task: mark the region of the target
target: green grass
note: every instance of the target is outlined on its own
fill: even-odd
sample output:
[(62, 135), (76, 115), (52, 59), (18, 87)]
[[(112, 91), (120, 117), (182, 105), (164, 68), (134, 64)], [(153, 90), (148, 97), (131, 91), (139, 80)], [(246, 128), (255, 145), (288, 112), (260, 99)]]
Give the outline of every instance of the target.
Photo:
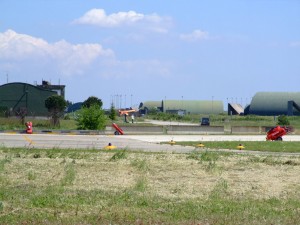
[(127, 155), (126, 150), (122, 150), (120, 151), (116, 151), (114, 155), (111, 157), (110, 161), (115, 161), (123, 159), (126, 159)]
[[(82, 193), (76, 192), (63, 192), (59, 190), (43, 190), (41, 194), (37, 196), (30, 196), (30, 202), (28, 208), (33, 207), (48, 208), (53, 210), (39, 210), (29, 213), (25, 211), (15, 212), (1, 217), (0, 221), (6, 224), (14, 224), (15, 222), (25, 224), (40, 224), (51, 223), (70, 224), (74, 223), (97, 224), (200, 224), (210, 222), (210, 224), (297, 224), (300, 218), (297, 212), (290, 209), (297, 209), (299, 206), (299, 199), (288, 199), (284, 200), (276, 199), (272, 199), (265, 201), (256, 201), (249, 199), (245, 199), (241, 201), (237, 199), (228, 199), (223, 196), (213, 196), (207, 200), (196, 199), (185, 201), (158, 199), (153, 196), (148, 197), (142, 196), (133, 191), (118, 192), (114, 193), (98, 191)], [(93, 213), (89, 213), (85, 208), (94, 207)], [(19, 191), (18, 195), (27, 193), (23, 191)], [(99, 201), (99, 205), (94, 203)]]
[[(186, 122), (190, 122), (199, 124), (202, 117), (210, 117), (210, 126), (275, 126), (278, 121), (278, 117), (270, 116), (261, 116), (251, 115), (243, 116), (239, 116), (233, 115), (235, 116), (223, 115), (187, 115), (183, 116), (164, 114), (166, 113), (162, 113), (157, 115), (148, 115), (144, 118), (152, 119), (170, 121)], [(300, 129), (300, 116), (290, 116), (288, 118), (290, 122), (291, 126), (292, 126), (296, 129)]]
[[(33, 122), (33, 125), (34, 129), (40, 130), (47, 129), (57, 129), (76, 130), (77, 128), (76, 121), (74, 120), (65, 120), (61, 119), (60, 121), (60, 125), (59, 127), (55, 127), (51, 126), (50, 121), (45, 119), (44, 120), (40, 119), (25, 119), (25, 121), (29, 121), (29, 120)], [(24, 129), (25, 131), (26, 126), (23, 124), (22, 124), (20, 119), (16, 118), (6, 118), (0, 117), (0, 130), (20, 130)]]
[[(244, 149), (245, 151), (250, 150), (257, 151), (278, 152), (285, 152), (296, 153), (300, 152), (300, 142), (296, 142), (274, 141), (223, 141), (204, 141), (206, 142), (201, 142), (205, 146), (202, 148), (207, 149), (217, 150), (220, 149), (233, 149), (238, 150), (237, 145), (241, 144), (245, 147)], [(176, 142), (177, 145), (191, 146), (195, 146), (196, 148), (199, 143), (199, 142)]]

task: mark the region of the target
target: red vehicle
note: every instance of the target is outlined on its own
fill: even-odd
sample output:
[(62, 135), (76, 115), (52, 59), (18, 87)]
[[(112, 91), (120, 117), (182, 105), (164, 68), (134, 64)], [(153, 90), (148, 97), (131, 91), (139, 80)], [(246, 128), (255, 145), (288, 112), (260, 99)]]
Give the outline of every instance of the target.
[(282, 141), (282, 136), (286, 135), (287, 134), (293, 130), (289, 127), (281, 126), (277, 126), (273, 128), (268, 131), (267, 134), (266, 140), (277, 141)]
[(112, 124), (112, 125), (115, 129), (116, 131), (113, 133), (116, 135), (120, 135), (118, 134), (124, 135), (124, 131), (115, 123)]

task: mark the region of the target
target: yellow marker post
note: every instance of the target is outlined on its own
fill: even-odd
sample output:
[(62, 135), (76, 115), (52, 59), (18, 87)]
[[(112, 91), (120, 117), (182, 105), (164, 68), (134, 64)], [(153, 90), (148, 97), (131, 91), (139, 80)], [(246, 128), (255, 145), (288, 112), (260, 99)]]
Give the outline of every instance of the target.
[(245, 147), (241, 144), (240, 144), (236, 147), (240, 150), (243, 150)]
[(172, 145), (176, 143), (173, 139), (168, 143)]
[(198, 145), (197, 143), (197, 147), (203, 148), (205, 145), (201, 143), (199, 143)]
[(112, 150), (118, 148), (110, 143), (103, 149), (108, 150)]

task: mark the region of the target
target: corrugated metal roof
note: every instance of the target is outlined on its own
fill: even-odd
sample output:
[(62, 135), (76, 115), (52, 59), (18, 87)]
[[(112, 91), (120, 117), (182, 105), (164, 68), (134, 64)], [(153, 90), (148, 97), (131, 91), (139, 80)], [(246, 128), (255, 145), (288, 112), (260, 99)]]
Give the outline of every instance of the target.
[(164, 100), (163, 103), (163, 110), (164, 112), (168, 111), (177, 110), (185, 110), (187, 114), (219, 114), (224, 112), (223, 103), (224, 102), (216, 100), (212, 101), (190, 100)]
[(144, 110), (146, 108), (149, 110), (154, 108), (156, 109), (162, 107), (162, 101), (145, 101), (147, 102), (143, 102), (143, 106), (139, 108), (142, 110)]
[[(260, 115), (278, 115), (287, 114), (288, 108), (288, 101), (292, 101), (296, 102), (296, 104), (300, 105), (300, 92), (259, 92), (255, 94), (255, 95), (252, 99), (249, 110), (249, 114)], [(294, 114), (296, 115), (300, 115), (300, 114), (295, 108), (294, 110)]]

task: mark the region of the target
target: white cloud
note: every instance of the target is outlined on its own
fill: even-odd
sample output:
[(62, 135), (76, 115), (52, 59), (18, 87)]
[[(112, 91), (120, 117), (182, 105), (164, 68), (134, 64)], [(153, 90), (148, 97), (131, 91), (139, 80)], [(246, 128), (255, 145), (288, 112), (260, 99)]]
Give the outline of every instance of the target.
[(130, 59), (123, 61), (118, 60), (112, 50), (108, 49), (103, 49), (102, 45), (88, 43), (75, 45), (63, 40), (53, 43), (49, 43), (43, 39), (24, 34), (19, 34), (12, 30), (8, 30), (0, 35), (0, 68), (4, 71), (11, 71), (12, 74), (18, 74), (18, 81), (22, 80), (36, 80), (42, 76), (50, 76), (54, 79), (63, 75), (67, 76), (70, 78), (75, 75), (82, 74), (91, 78), (99, 77), (112, 78), (138, 78), (142, 76), (149, 77), (157, 76), (158, 77), (167, 77), (171, 75), (172, 64), (153, 59), (146, 60), (140, 59)]
[(180, 39), (187, 41), (195, 41), (208, 40), (210, 37), (208, 32), (197, 29), (198, 30), (195, 30), (191, 33), (186, 34), (182, 34), (180, 35)]
[(290, 47), (300, 47), (300, 41), (295, 41), (290, 43)]
[(0, 49), (1, 53), (0, 58), (15, 59), (20, 59), (28, 57), (30, 55), (42, 55), (47, 51), (49, 46), (46, 41), (45, 41), (41, 39), (32, 37), (28, 35), (22, 34), (18, 34), (12, 30), (7, 30), (6, 32), (2, 33), (0, 33)]
[(92, 64), (96, 59), (101, 58), (113, 57), (114, 55), (113, 51), (109, 49), (104, 49), (100, 44), (80, 44), (74, 45), (63, 40), (56, 42), (52, 44), (42, 39), (23, 34), (19, 34), (12, 30), (8, 30), (5, 32), (0, 34), (0, 62), (4, 63), (17, 61), (18, 62), (24, 61), (28, 62), (33, 61), (39, 61), (44, 64), (48, 64), (58, 68), (62, 74), (69, 75), (82, 73), (82, 69)]
[(78, 24), (83, 24), (94, 25), (102, 27), (107, 27), (107, 28), (124, 26), (125, 25), (129, 26), (133, 25), (142, 24), (144, 25), (147, 24), (148, 30), (153, 30), (151, 31), (163, 33), (167, 32), (167, 27), (170, 27), (171, 19), (166, 17), (162, 17), (154, 13), (147, 15), (133, 11), (113, 13), (109, 15), (106, 14), (105, 10), (101, 9), (91, 9), (90, 11), (86, 12), (83, 16), (78, 19), (74, 20), (73, 23)]
[(136, 13), (135, 11), (123, 12), (115, 13), (110, 15), (106, 15), (105, 11), (102, 9), (92, 9), (86, 13), (80, 18), (74, 21), (75, 23), (82, 24), (88, 24), (101, 26), (106, 27), (113, 27), (118, 26), (122, 24), (130, 24), (144, 19), (146, 17), (142, 14)]

